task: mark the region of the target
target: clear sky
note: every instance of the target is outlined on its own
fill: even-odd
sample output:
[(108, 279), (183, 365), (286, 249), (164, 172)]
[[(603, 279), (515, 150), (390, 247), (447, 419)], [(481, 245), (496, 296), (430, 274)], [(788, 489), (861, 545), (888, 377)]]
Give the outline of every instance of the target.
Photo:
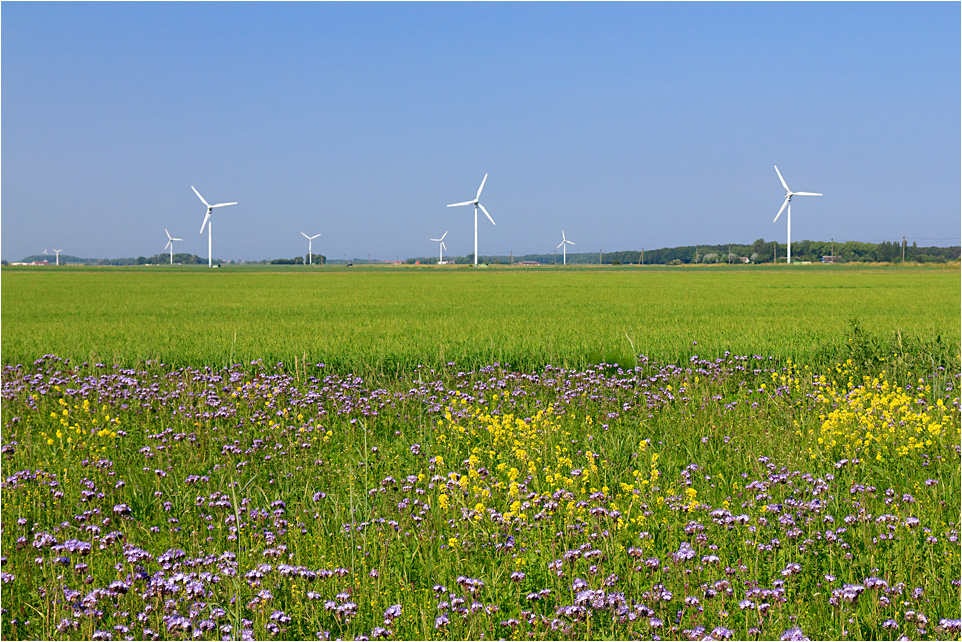
[(906, 236), (922, 245), (951, 245), (960, 241), (960, 107), (960, 3), (918, 3), (290, 3), (8, 3), (2, 5), (2, 177), (0, 181), (0, 250), (7, 261), (54, 248), (81, 257), (148, 256), (164, 250), (164, 228), (183, 240), (174, 249), (206, 256), (207, 238), (198, 233), (206, 210), (190, 189), (193, 184), (209, 202), (238, 201), (239, 205), (214, 211), (214, 257), (228, 259), (278, 258), (307, 253), (305, 234), (322, 233), (313, 250), (330, 258), (432, 256), (445, 229), (450, 254), (466, 255), (473, 250), (473, 210), (444, 205), (472, 199), (485, 172), (490, 175), (481, 200), (498, 225), (479, 219), (480, 254), (551, 252), (565, 231), (577, 251), (617, 250), (786, 238), (784, 218), (772, 223), (784, 195), (772, 165), (777, 164), (793, 190), (823, 192), (825, 196), (793, 199), (793, 239), (878, 241)]

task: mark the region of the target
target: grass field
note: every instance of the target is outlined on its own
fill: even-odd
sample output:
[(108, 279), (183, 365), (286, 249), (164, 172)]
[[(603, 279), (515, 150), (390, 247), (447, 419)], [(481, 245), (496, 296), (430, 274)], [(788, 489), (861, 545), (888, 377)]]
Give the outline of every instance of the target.
[(958, 270), (802, 267), (764, 270), (326, 270), (2, 270), (2, 457), (0, 638), (4, 639), (185, 640), (282, 639), (505, 639), (836, 640), (958, 639), (962, 628), (962, 435)]
[(769, 269), (572, 269), (568, 270), (370, 269), (271, 270), (234, 268), (215, 271), (192, 269), (4, 269), (2, 295), (2, 362), (23, 363), (49, 353), (81, 361), (131, 364), (151, 358), (176, 365), (245, 363), (255, 359), (291, 364), (295, 356), (349, 370), (391, 369), (454, 362), (465, 368), (498, 362), (522, 369), (552, 364), (578, 367), (600, 362), (631, 364), (636, 353), (662, 360), (683, 360), (692, 355), (761, 354), (809, 362), (832, 360), (852, 333), (852, 320), (881, 341), (890, 342), (899, 331), (904, 342), (941, 340), (948, 353), (958, 355), (960, 298), (959, 269), (798, 266)]

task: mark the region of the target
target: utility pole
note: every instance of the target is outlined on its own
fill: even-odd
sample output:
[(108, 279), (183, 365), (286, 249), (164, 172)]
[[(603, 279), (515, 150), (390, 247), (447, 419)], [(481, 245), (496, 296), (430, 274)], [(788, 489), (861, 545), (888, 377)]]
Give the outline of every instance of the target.
[(641, 258), (640, 265), (644, 265), (644, 249), (642, 246), (641, 251)]
[(902, 253), (902, 262), (904, 265), (905, 259), (906, 239), (906, 238), (903, 234)]
[(557, 260), (556, 262), (557, 256), (557, 252), (555, 248), (554, 253), (554, 264), (556, 267)]
[(693, 263), (697, 263), (698, 256), (698, 252), (697, 245), (695, 247), (695, 251)]
[(510, 265), (513, 266), (513, 250), (511, 250), (510, 253)]
[(831, 249), (832, 255), (832, 260), (834, 263), (834, 239), (833, 236), (831, 240), (832, 242), (832, 251)]
[(774, 245), (773, 252), (773, 262), (777, 264), (777, 241), (773, 241), (773, 247)]
[(731, 264), (731, 244), (729, 244), (728, 253), (728, 263)]
[(601, 248), (600, 250), (599, 248), (599, 265), (603, 265), (602, 252)]

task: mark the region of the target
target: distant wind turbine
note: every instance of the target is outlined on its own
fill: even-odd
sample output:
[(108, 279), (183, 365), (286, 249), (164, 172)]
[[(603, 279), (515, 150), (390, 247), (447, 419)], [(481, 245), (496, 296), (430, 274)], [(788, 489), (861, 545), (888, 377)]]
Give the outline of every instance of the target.
[(56, 254), (56, 265), (59, 266), (59, 253), (63, 251), (63, 250), (54, 249), (53, 252), (57, 253)]
[(443, 240), (448, 232), (447, 230), (440, 238), (436, 239), (428, 239), (431, 241), (438, 242), (440, 243), (439, 250), (439, 264), (443, 263), (443, 252), (446, 248), (445, 243), (444, 245)]
[(824, 195), (820, 193), (800, 192), (792, 192), (776, 166), (774, 167), (781, 183), (786, 190), (785, 199), (773, 222), (777, 221), (782, 212), (787, 206), (788, 210), (787, 215), (787, 263), (791, 264), (791, 200), (793, 196), (820, 196)]
[(302, 236), (308, 239), (309, 243), (309, 250), (308, 254), (309, 258), (309, 265), (312, 265), (312, 240), (322, 235), (318, 234), (313, 236), (309, 236), (302, 232), (301, 231)]
[(476, 196), (474, 200), (466, 202), (451, 204), (447, 205), (447, 207), (453, 207), (469, 205), (474, 205), (474, 227), (475, 231), (474, 254), (474, 266), (476, 267), (478, 263), (477, 224), (478, 215), (477, 214), (479, 206), (484, 213), (493, 225), (495, 225), (495, 223), (488, 212), (479, 202), (480, 196), (487, 178), (489, 174), (485, 174)]
[(47, 255), (49, 254), (47, 249), (44, 249), (43, 251), (43, 255)]
[(200, 232), (202, 235), (205, 225), (208, 230), (208, 242), (209, 268), (212, 267), (212, 252), (211, 229), (211, 213), (213, 208), (228, 206), (237, 204), (238, 202), (222, 203), (211, 205), (207, 203), (207, 202), (193, 186), (190, 187), (207, 208), (207, 212), (203, 223)]
[(566, 244), (576, 245), (574, 243), (566, 239), (565, 234), (563, 229), (562, 231), (562, 236), (563, 240), (561, 244), (558, 245), (556, 249), (561, 247), (563, 250), (563, 265), (566, 265)]
[(165, 227), (165, 233), (168, 238), (168, 242), (164, 249), (170, 249), (170, 263), (172, 266), (173, 244), (174, 241), (182, 241), (183, 239), (171, 237), (169, 233)]

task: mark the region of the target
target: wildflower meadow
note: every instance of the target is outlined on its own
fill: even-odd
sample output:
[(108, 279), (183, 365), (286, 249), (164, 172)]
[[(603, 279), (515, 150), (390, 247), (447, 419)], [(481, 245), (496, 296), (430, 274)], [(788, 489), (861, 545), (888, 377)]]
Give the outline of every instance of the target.
[(635, 354), (629, 362), (519, 368), (508, 363), (446, 363), (364, 371), (313, 361), (243, 361), (186, 365), (147, 359), (132, 364), (78, 359), (52, 354), (2, 366), (2, 639), (185, 640), (284, 639), (673, 639), (960, 639), (960, 373), (957, 347), (898, 352), (887, 339), (855, 328), (829, 359), (805, 361), (783, 354), (697, 354), (670, 361)]

